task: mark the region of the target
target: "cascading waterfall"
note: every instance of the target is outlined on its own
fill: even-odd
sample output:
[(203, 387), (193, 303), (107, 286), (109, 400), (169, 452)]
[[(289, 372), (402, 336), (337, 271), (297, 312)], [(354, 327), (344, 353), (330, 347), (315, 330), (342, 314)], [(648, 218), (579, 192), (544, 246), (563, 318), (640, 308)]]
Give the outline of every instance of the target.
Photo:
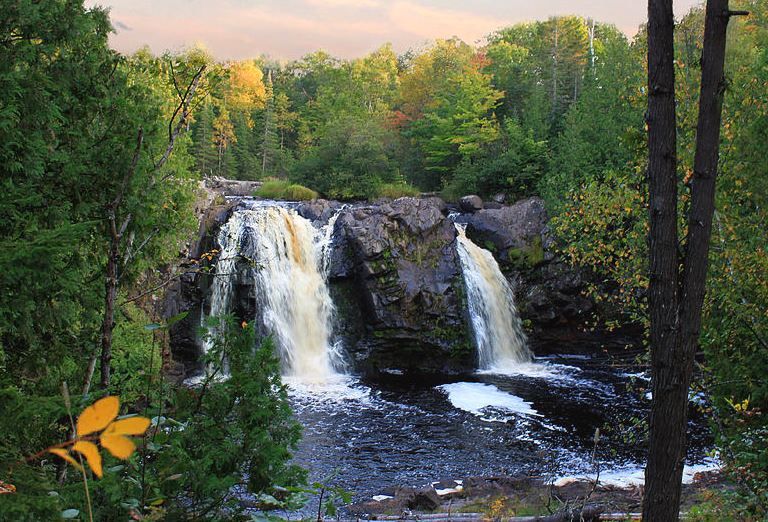
[(466, 288), (469, 313), (479, 355), (479, 369), (503, 373), (512, 372), (522, 364), (532, 362), (532, 354), (527, 346), (527, 342), (511, 289), (492, 254), (467, 238), (464, 225), (456, 224), (458, 252)]
[[(248, 276), (255, 289), (259, 319), (264, 330), (273, 335), (280, 353), (284, 375), (305, 382), (323, 382), (333, 378), (344, 365), (339, 348), (331, 343), (333, 307), (326, 281), (328, 248), (334, 219), (323, 229), (317, 229), (293, 210), (277, 206), (271, 206), (236, 211), (219, 232), (220, 256), (216, 266), (217, 275), (212, 286), (210, 302), (211, 315), (222, 315), (230, 310), (233, 291), (238, 277)], [(250, 264), (247, 271), (238, 276), (238, 262), (241, 267), (244, 260)]]

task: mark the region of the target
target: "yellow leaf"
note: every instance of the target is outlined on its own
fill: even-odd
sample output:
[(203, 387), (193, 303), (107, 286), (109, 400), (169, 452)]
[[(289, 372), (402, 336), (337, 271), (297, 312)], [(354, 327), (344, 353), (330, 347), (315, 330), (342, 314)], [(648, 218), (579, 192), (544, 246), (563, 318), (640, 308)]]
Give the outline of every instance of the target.
[(100, 438), (101, 445), (106, 449), (114, 456), (120, 459), (124, 460), (130, 457), (131, 454), (135, 451), (136, 447), (133, 441), (126, 437), (121, 435), (116, 435), (102, 434)]
[(108, 396), (97, 401), (92, 405), (86, 408), (80, 415), (77, 421), (77, 434), (81, 437), (101, 430), (107, 427), (112, 420), (116, 417), (119, 411), (119, 401), (118, 397), (112, 396)]
[(77, 451), (84, 455), (94, 474), (100, 478), (103, 476), (102, 463), (102, 459), (97, 446), (91, 442), (85, 441), (77, 441), (72, 447), (73, 451)]
[(151, 421), (148, 418), (136, 416), (118, 420), (109, 425), (107, 429), (105, 430), (104, 435), (143, 435), (149, 426)]
[(73, 466), (80, 471), (82, 471), (82, 468), (78, 462), (71, 456), (67, 450), (60, 448), (54, 448), (47, 451), (58, 456), (62, 458)]

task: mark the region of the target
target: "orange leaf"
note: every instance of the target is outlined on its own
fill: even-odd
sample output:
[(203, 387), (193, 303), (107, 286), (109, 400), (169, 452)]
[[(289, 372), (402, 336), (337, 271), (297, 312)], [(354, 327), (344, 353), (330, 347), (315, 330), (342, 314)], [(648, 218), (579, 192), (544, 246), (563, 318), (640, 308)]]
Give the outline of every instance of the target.
[(102, 459), (97, 446), (91, 442), (85, 441), (78, 441), (72, 446), (73, 451), (77, 451), (84, 455), (94, 474), (100, 478), (103, 476), (102, 463)]
[(107, 427), (112, 420), (116, 417), (119, 411), (119, 397), (109, 396), (101, 399), (85, 409), (80, 415), (77, 421), (77, 434), (81, 437), (101, 430)]
[(0, 479), (0, 494), (7, 494), (16, 493), (16, 487), (12, 484), (4, 482)]
[(80, 471), (82, 471), (81, 465), (71, 456), (67, 450), (60, 448), (54, 448), (47, 451), (58, 456), (62, 458), (73, 466)]
[(135, 451), (136, 447), (133, 441), (128, 438), (121, 435), (114, 435), (102, 434), (100, 438), (101, 445), (106, 449), (114, 456), (120, 459), (124, 460), (130, 457), (131, 454)]
[(105, 430), (104, 435), (143, 435), (149, 426), (151, 421), (148, 418), (136, 416), (118, 420), (109, 425), (107, 429)]

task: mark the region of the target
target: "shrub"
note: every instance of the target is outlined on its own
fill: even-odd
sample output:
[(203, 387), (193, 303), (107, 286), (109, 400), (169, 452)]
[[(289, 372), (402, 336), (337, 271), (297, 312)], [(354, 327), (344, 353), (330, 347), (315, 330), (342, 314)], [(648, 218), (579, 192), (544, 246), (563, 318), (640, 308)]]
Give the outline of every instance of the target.
[(277, 199), (297, 201), (305, 201), (319, 198), (319, 194), (315, 191), (299, 184), (290, 184), (287, 180), (269, 179), (255, 192), (254, 196), (270, 199)]
[(289, 182), (285, 180), (273, 179), (267, 180), (256, 191), (254, 195), (260, 197), (268, 199), (281, 199), (289, 186)]
[(420, 191), (415, 187), (406, 183), (386, 183), (378, 187), (377, 192), (377, 197), (395, 199), (402, 197), (414, 197), (419, 195)]
[(283, 197), (285, 199), (299, 201), (303, 201), (317, 199), (320, 195), (315, 191), (310, 189), (302, 185), (296, 184), (292, 184), (285, 189)]

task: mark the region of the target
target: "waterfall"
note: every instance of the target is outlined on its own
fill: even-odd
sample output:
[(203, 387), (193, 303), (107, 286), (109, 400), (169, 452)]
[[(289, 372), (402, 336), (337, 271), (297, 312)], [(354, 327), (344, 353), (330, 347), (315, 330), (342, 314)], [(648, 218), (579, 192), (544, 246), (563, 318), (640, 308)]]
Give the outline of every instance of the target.
[(317, 229), (293, 210), (277, 206), (270, 206), (236, 211), (221, 229), (218, 238), (221, 249), (216, 267), (216, 276), (211, 288), (210, 315), (221, 315), (231, 310), (234, 290), (238, 277), (246, 277), (256, 290), (257, 319), (265, 332), (273, 335), (281, 360), (284, 375), (305, 382), (323, 382), (334, 376), (343, 365), (339, 348), (331, 343), (333, 307), (326, 281), (327, 260), (334, 219), (323, 229)]
[(468, 309), (478, 352), (479, 369), (504, 373), (512, 371), (521, 364), (531, 362), (532, 358), (514, 300), (513, 292), (492, 254), (474, 243), (467, 237), (464, 226), (456, 223), (457, 235), (457, 247), (467, 294)]

